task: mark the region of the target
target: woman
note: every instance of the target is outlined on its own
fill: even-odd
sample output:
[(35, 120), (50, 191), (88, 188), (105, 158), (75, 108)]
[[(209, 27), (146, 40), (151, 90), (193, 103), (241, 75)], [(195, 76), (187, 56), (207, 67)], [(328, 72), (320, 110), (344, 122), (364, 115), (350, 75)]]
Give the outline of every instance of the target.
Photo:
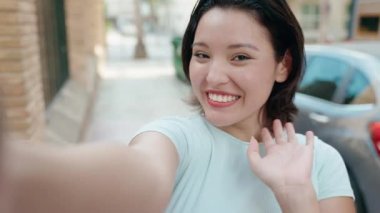
[(37, 147), (33, 149), (23, 146), (10, 148), (9, 173), (12, 188), (12, 199), (15, 203), (13, 212), (228, 212), (354, 212), (353, 195), (344, 163), (336, 150), (316, 138), (309, 132), (305, 135), (295, 134), (291, 121), (296, 109), (292, 102), (302, 71), (304, 58), (303, 39), (300, 27), (285, 1), (281, 0), (200, 0), (194, 10), (183, 40), (183, 63), (185, 72), (191, 83), (196, 103), (202, 113), (188, 117), (169, 117), (150, 123), (141, 129), (127, 147), (123, 145), (90, 145), (68, 148), (63, 151)]

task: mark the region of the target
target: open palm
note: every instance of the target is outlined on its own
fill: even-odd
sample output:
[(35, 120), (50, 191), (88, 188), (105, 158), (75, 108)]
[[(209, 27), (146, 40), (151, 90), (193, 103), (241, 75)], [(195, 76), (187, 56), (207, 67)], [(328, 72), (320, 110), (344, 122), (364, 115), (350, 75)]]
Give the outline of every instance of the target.
[(291, 123), (287, 123), (284, 128), (279, 120), (275, 120), (273, 124), (274, 139), (271, 135), (268, 129), (264, 128), (261, 133), (262, 141), (265, 145), (266, 151), (266, 156), (261, 157), (259, 153), (258, 143), (256, 139), (252, 137), (250, 146), (248, 150), (248, 155), (251, 167), (254, 173), (266, 184), (272, 189), (279, 189), (285, 187), (300, 186), (311, 183), (311, 173), (313, 157), (314, 137), (312, 132), (306, 132), (306, 145), (298, 143), (296, 137), (293, 125)]

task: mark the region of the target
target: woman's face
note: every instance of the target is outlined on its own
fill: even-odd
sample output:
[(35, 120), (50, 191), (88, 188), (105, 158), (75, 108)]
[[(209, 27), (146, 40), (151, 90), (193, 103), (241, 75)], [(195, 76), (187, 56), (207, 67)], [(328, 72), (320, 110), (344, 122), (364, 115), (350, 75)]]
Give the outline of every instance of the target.
[(246, 12), (235, 9), (229, 9), (213, 8), (203, 15), (198, 25), (195, 35), (193, 46), (193, 54), (190, 63), (190, 76), (193, 92), (203, 108), (206, 118), (214, 125), (242, 139), (242, 137), (235, 131), (249, 130), (251, 135), (261, 129), (258, 120), (259, 112), (266, 102), (270, 94), (275, 81), (282, 82), (286, 80), (287, 75), (287, 71), (282, 62), (277, 62), (274, 56), (275, 54), (270, 39), (269, 32), (251, 15)]

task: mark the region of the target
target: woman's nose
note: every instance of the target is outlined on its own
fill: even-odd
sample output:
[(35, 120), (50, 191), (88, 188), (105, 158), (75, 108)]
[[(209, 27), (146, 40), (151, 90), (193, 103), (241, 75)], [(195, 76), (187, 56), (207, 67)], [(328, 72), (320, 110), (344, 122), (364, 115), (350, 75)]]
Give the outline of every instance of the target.
[(216, 84), (214, 85), (220, 84), (224, 84), (228, 82), (229, 80), (227, 73), (228, 65), (221, 61), (213, 61), (210, 66), (208, 72), (206, 79), (209, 84)]

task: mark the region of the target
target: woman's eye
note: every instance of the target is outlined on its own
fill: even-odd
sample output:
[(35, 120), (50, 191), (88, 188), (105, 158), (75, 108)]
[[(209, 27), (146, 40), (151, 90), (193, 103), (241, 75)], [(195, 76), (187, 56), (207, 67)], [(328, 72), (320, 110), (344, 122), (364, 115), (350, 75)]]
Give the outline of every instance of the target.
[(194, 53), (193, 55), (198, 58), (202, 59), (207, 58), (209, 58), (207, 54), (201, 53)]
[(241, 61), (250, 59), (251, 58), (245, 55), (238, 55), (236, 56), (231, 60), (236, 61)]

